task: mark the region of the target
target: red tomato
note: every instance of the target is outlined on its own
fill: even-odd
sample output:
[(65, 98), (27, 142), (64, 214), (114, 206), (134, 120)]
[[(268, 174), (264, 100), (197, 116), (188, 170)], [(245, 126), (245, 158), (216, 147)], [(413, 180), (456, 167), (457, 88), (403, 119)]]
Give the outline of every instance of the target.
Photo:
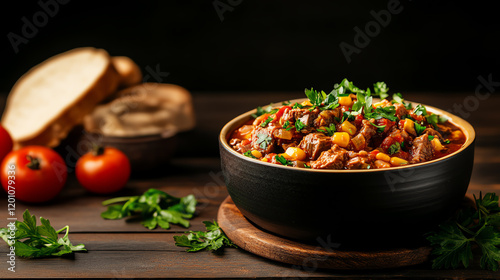
[(49, 148), (41, 146), (27, 146), (16, 151), (10, 152), (3, 160), (1, 166), (1, 182), (5, 190), (10, 194), (15, 193), (15, 197), (22, 201), (33, 203), (37, 203), (49, 201), (53, 198), (62, 190), (67, 178), (67, 169), (64, 161), (59, 154)]
[(281, 107), (278, 111), (277, 113), (276, 111), (275, 117), (272, 122), (275, 122), (281, 118), (286, 110), (289, 109), (287, 110), (291, 110), (293, 109), (289, 106), (285, 106)]
[(81, 185), (90, 192), (101, 194), (107, 194), (115, 192), (123, 188), (130, 177), (131, 169), (129, 160), (125, 154), (116, 148), (107, 147), (105, 148), (100, 148), (96, 151), (85, 154), (76, 162), (76, 176)]
[(394, 144), (395, 142), (394, 138), (390, 136), (389, 136), (385, 138), (380, 146), (384, 151), (385, 152), (387, 152), (390, 146)]
[(362, 114), (358, 114), (355, 119), (355, 121), (354, 119), (355, 124), (358, 128), (361, 127), (362, 122), (364, 118)]
[(11, 137), (7, 130), (5, 130), (1, 125), (0, 128), (0, 163), (6, 155), (10, 152), (12, 151), (13, 146), (13, 142)]

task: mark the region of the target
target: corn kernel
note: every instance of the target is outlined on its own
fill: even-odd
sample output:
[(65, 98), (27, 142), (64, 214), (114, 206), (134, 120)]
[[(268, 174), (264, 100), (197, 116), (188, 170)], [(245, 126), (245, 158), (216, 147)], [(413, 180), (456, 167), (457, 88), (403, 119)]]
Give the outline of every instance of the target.
[(440, 141), (436, 136), (432, 141), (431, 139), (431, 143), (433, 147), (436, 151), (440, 151), (444, 148)]
[(332, 137), (332, 144), (336, 144), (339, 146), (344, 148), (348, 146), (350, 139), (350, 137), (348, 133), (346, 132), (336, 132)]
[(343, 106), (351, 106), (353, 102), (352, 101), (351, 97), (349, 96), (345, 96), (347, 97), (339, 97), (339, 99), (338, 103)]
[(380, 160), (376, 160), (374, 163), (377, 168), (388, 168), (392, 166), (387, 162)]
[(390, 160), (391, 165), (396, 166), (400, 166), (409, 164), (407, 163), (409, 162), (405, 160), (398, 157), (392, 157)]
[(306, 100), (302, 102), (301, 105), (304, 106), (312, 106), (312, 103), (308, 100)]
[(404, 130), (408, 133), (414, 136), (418, 135), (417, 134), (415, 128), (415, 126), (413, 120), (409, 119), (405, 119), (404, 126)]
[(356, 126), (353, 125), (353, 124), (346, 120), (341, 125), (340, 130), (346, 132), (351, 136), (353, 136), (356, 132), (357, 131)]
[(455, 131), (454, 130), (451, 134), (451, 138), (454, 140), (457, 140), (463, 137), (463, 135), (462, 131), (458, 130)]
[(299, 160), (301, 161), (305, 159), (306, 158), (306, 154), (302, 149), (295, 147), (288, 147), (284, 155), (285, 157), (286, 158), (293, 161)]
[(377, 107), (381, 106), (385, 104), (386, 103), (382, 101), (377, 103), (372, 104), (372, 106), (376, 108)]
[(252, 150), (251, 153), (254, 157), (259, 158), (263, 157), (262, 156), (262, 153), (261, 152), (256, 150)]
[(381, 160), (386, 162), (390, 162), (391, 158), (390, 156), (384, 153), (379, 152), (379, 153), (376, 154), (376, 159)]
[(262, 158), (261, 161), (266, 162), (268, 162), (268, 159), (266, 158)]

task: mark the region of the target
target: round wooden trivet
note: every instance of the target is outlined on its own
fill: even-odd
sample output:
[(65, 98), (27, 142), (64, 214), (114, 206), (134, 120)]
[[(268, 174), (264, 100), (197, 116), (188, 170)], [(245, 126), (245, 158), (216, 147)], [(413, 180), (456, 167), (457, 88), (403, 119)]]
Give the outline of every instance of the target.
[(231, 240), (242, 249), (257, 255), (273, 260), (294, 265), (323, 268), (345, 270), (373, 269), (392, 268), (414, 265), (422, 263), (428, 260), (430, 255), (431, 247), (422, 247), (414, 249), (398, 249), (383, 251), (372, 251), (368, 252), (356, 251), (342, 251), (331, 248), (324, 248), (320, 246), (315, 246), (285, 239), (266, 232), (253, 225), (244, 217), (235, 205), (231, 198), (227, 197), (221, 205), (218, 212), (218, 222), (221, 227), (229, 238)]

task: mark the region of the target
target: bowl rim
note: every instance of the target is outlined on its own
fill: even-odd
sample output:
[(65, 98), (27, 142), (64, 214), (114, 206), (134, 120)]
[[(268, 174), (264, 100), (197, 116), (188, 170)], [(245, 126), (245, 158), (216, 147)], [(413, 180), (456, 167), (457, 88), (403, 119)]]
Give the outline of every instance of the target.
[[(251, 163), (260, 164), (267, 167), (282, 168), (292, 171), (304, 172), (337, 173), (384, 172), (412, 168), (427, 165), (443, 161), (460, 153), (469, 147), (475, 140), (476, 134), (472, 125), (465, 120), (444, 110), (428, 105), (416, 102), (406, 100), (404, 101), (409, 102), (416, 106), (420, 104), (426, 107), (427, 111), (440, 115), (443, 115), (447, 117), (449, 122), (461, 129), (462, 133), (464, 133), (466, 140), (460, 149), (450, 154), (443, 157), (422, 163), (410, 164), (405, 166), (375, 169), (320, 169), (298, 168), (293, 168), (286, 166), (264, 162), (247, 157), (235, 151), (228, 143), (227, 136), (237, 127), (249, 120), (252, 114), (256, 113), (256, 109), (248, 111), (234, 118), (224, 125), (219, 135), (219, 141), (224, 148), (234, 155)], [(289, 100), (290, 103), (301, 102), (309, 99), (306, 98)], [(270, 103), (273, 108), (279, 106), (283, 106), (281, 102)], [(381, 100), (374, 97), (374, 102)]]

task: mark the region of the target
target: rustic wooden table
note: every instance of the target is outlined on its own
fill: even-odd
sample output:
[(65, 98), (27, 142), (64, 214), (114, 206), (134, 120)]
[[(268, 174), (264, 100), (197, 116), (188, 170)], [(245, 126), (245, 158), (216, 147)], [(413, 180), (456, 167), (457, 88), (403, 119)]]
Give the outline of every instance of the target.
[[(185, 249), (174, 245), (173, 236), (182, 233), (185, 229), (175, 225), (169, 230), (147, 230), (137, 222), (127, 222), (123, 220), (103, 220), (99, 215), (105, 208), (100, 203), (111, 196), (91, 195), (82, 189), (71, 173), (66, 187), (56, 200), (46, 205), (27, 205), (16, 202), (16, 215), (19, 219), (26, 208), (33, 214), (50, 219), (54, 227), (59, 228), (70, 224), (70, 238), (73, 243), (84, 243), (88, 249), (88, 253), (76, 253), (73, 258), (55, 258), (31, 260), (16, 259), (16, 272), (7, 271), (7, 245), (0, 245), (0, 278), (66, 278), (112, 278), (116, 279), (171, 278), (325, 278), (329, 277), (350, 278), (483, 278), (500, 277), (500, 273), (480, 270), (476, 262), (470, 269), (446, 270), (432, 270), (429, 263), (416, 266), (388, 270), (366, 271), (339, 271), (321, 270), (279, 263), (256, 256), (239, 249), (226, 249), (223, 255), (216, 255), (209, 252), (187, 253)], [(199, 201), (198, 214), (191, 222), (191, 230), (204, 230), (202, 221), (215, 219), (219, 205), (228, 194), (223, 182), (218, 155), (217, 136), (224, 123), (240, 113), (270, 102), (303, 97), (301, 93), (203, 93), (194, 93), (194, 102), (198, 116), (198, 126), (194, 131), (183, 134), (176, 158), (153, 174), (146, 174), (141, 178), (133, 178), (119, 195), (132, 195), (141, 193), (149, 188), (157, 188), (176, 196), (195, 194)], [(455, 113), (465, 118), (475, 127), (477, 135), (474, 171), (468, 193), (500, 191), (500, 119), (499, 115), (500, 97), (470, 94), (413, 93), (404, 95), (409, 100), (415, 100), (444, 109), (462, 106), (461, 113), (455, 109)], [(7, 224), (7, 199), (3, 191), (0, 195), (0, 224)]]

